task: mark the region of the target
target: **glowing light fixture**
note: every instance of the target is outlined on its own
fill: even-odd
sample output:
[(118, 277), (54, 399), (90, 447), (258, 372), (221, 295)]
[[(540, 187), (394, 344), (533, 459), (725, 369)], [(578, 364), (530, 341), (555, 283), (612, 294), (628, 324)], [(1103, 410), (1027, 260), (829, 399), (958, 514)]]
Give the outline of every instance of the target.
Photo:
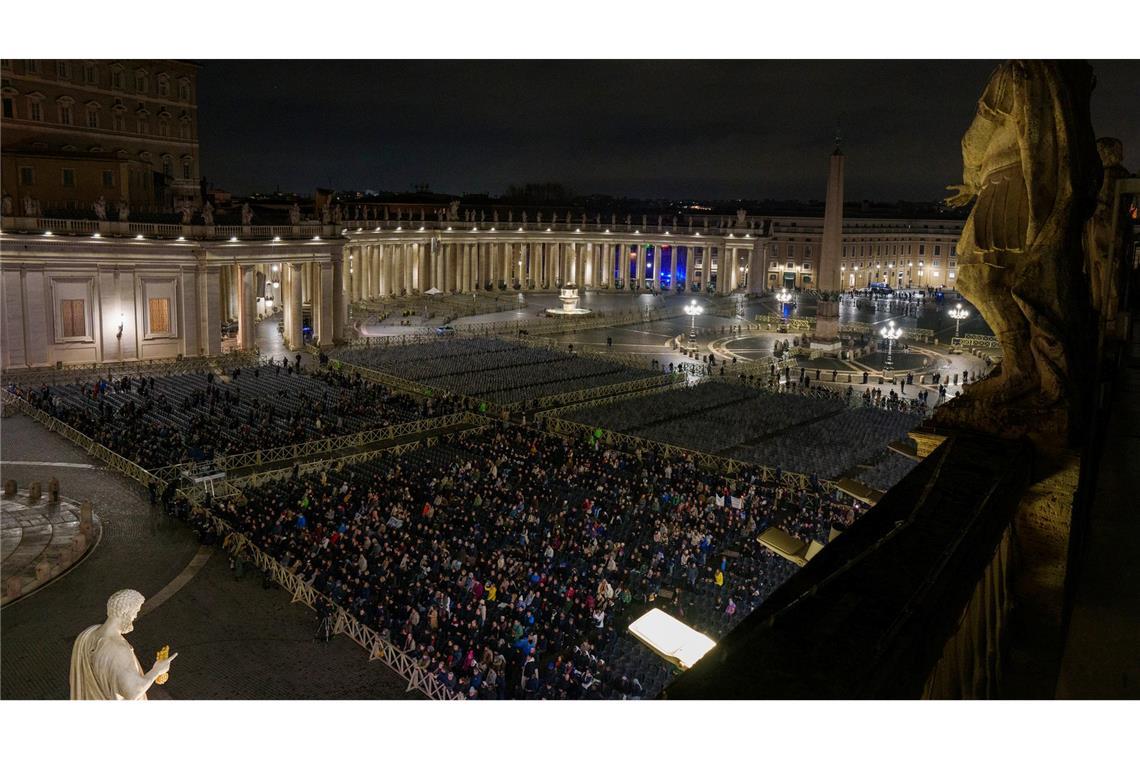
[(715, 646), (715, 642), (707, 636), (699, 632), (659, 609), (653, 608), (629, 625), (628, 629), (631, 634), (665, 659), (683, 669), (689, 669)]

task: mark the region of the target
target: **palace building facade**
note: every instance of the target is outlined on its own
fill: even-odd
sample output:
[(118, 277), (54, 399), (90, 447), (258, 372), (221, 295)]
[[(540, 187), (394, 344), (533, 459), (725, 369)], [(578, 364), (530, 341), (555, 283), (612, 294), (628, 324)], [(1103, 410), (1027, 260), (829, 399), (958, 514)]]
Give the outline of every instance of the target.
[(171, 60), (3, 59), (0, 63), (0, 94), (2, 98), (2, 179), (5, 209), (31, 216), (70, 216), (89, 211), (101, 197), (107, 205), (109, 218), (117, 218), (120, 203), (132, 213), (170, 213), (182, 202), (199, 203), (199, 155), (197, 101), (197, 64)]

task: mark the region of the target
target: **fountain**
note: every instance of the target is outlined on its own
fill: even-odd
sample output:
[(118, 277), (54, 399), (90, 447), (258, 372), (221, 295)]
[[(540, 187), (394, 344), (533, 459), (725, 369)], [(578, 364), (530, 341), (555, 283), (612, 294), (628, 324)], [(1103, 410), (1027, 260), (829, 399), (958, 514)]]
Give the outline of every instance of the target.
[(577, 287), (573, 283), (561, 288), (559, 298), (562, 308), (551, 308), (546, 310), (547, 314), (554, 316), (578, 316), (590, 313), (589, 309), (580, 308), (578, 305), (579, 301), (579, 296)]

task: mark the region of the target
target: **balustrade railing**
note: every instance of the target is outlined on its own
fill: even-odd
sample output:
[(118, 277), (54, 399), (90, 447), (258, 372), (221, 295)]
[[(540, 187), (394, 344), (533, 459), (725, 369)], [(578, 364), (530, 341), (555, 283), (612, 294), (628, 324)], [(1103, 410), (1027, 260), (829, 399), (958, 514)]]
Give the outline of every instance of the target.
[(4, 216), (1, 221), (4, 232), (39, 232), (57, 234), (133, 238), (140, 236), (152, 239), (218, 240), (223, 241), (236, 237), (240, 240), (251, 240), (281, 238), (311, 239), (315, 237), (340, 238), (343, 226), (316, 222), (303, 222), (296, 225), (216, 225), (140, 222), (84, 219), (61, 219), (37, 217)]

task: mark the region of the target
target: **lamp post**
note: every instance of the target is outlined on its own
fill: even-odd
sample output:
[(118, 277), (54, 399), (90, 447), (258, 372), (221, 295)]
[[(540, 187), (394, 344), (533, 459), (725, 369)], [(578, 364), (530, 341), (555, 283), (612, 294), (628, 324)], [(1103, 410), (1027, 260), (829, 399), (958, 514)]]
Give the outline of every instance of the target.
[(898, 340), (902, 336), (903, 332), (902, 328), (896, 327), (895, 321), (890, 321), (887, 327), (880, 329), (880, 335), (888, 341), (888, 354), (884, 366), (885, 371), (891, 371), (893, 368), (893, 353), (892, 355), (893, 342)]
[(703, 307), (694, 299), (687, 305), (684, 308), (685, 313), (691, 316), (691, 323), (689, 337), (689, 349), (696, 349), (695, 317), (703, 313)]
[(782, 288), (780, 292), (775, 295), (776, 299), (781, 305), (781, 316), (784, 321), (785, 329), (789, 319), (788, 310), (788, 305), (792, 303), (794, 299), (793, 294), (789, 293), (786, 288)]
[(969, 316), (969, 312), (961, 307), (961, 303), (957, 305), (947, 313), (949, 317), (955, 320), (956, 324), (955, 335), (955, 339), (959, 338), (960, 321), (968, 317)]

